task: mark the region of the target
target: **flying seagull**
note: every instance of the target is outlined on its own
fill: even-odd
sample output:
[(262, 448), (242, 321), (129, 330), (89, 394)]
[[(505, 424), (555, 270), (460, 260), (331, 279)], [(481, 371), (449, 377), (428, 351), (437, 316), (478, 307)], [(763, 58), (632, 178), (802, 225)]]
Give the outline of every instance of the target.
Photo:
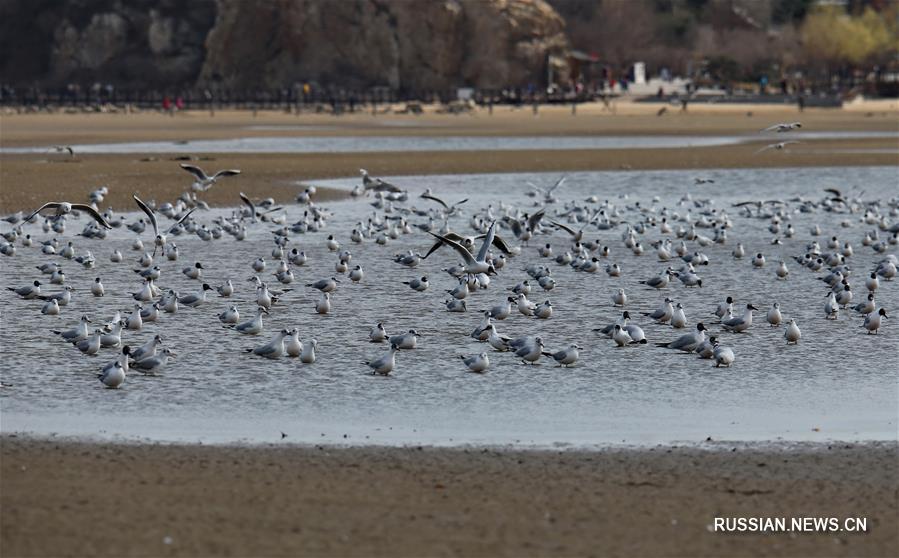
[(110, 230), (112, 227), (92, 206), (84, 204), (64, 202), (48, 202), (28, 216), (24, 221), (28, 222), (37, 214), (46, 209), (56, 209), (54, 217), (60, 217), (75, 211), (84, 211), (91, 215), (100, 225)]
[(72, 147), (67, 145), (56, 145), (58, 146), (53, 146), (52, 150), (58, 153), (67, 152), (69, 153), (69, 156), (73, 158), (75, 156), (74, 151)]
[(765, 132), (774, 131), (780, 133), (791, 131), (795, 129), (801, 128), (802, 124), (799, 122), (794, 122), (790, 123), (779, 123), (768, 127), (760, 132)]
[(154, 247), (153, 256), (155, 257), (157, 249), (165, 246), (166, 242), (166, 235), (173, 231), (194, 212), (196, 208), (191, 209), (180, 218), (174, 225), (170, 227), (163, 233), (160, 232), (155, 212), (148, 206), (134, 193), (133, 198), (142, 211), (147, 215), (154, 231)]
[(465, 273), (472, 275), (483, 273), (496, 273), (494, 266), (486, 261), (488, 251), (495, 238), (496, 221), (490, 225), (483, 242), (476, 257), (463, 246), (457, 242), (444, 236), (429, 232), (430, 234), (455, 250), (461, 255), (465, 263), (464, 268)]
[(420, 197), (426, 199), (434, 201), (440, 204), (445, 209), (447, 214), (453, 213), (457, 207), (467, 202), (468, 200), (467, 198), (455, 203), (451, 205), (448, 204), (443, 200), (433, 195), (429, 187), (425, 192), (420, 195)]
[(784, 150), (788, 144), (797, 144), (802, 142), (796, 141), (784, 141), (786, 142), (781, 142), (768, 145), (760, 149), (753, 154), (756, 155), (770, 149), (780, 150)]
[(180, 167), (192, 174), (197, 180), (193, 187), (194, 191), (205, 192), (222, 177), (238, 175), (242, 172), (236, 169), (220, 170), (211, 177), (206, 174), (202, 169), (197, 166), (188, 164), (182, 163)]

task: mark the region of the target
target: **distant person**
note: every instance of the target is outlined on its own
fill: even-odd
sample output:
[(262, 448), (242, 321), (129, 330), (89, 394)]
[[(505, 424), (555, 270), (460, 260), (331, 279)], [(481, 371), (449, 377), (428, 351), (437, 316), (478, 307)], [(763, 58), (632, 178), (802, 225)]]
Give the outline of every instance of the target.
[(801, 91), (797, 97), (797, 101), (799, 112), (803, 112), (804, 111), (805, 103), (805, 95)]
[(185, 103), (183, 97), (179, 96), (176, 99), (175, 104), (175, 108), (179, 111), (183, 111), (185, 106)]
[(664, 96), (664, 88), (661, 86), (660, 86), (657, 91), (657, 95), (656, 93), (657, 98), (662, 99)]
[(162, 103), (162, 107), (165, 112), (169, 112), (171, 110), (172, 104), (170, 97), (167, 94), (163, 99)]

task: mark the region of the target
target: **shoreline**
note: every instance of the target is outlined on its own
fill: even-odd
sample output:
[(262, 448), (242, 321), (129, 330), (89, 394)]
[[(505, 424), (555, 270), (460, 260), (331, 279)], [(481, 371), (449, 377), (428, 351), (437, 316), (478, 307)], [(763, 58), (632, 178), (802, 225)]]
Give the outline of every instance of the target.
[[(224, 180), (203, 195), (202, 199), (213, 206), (239, 206), (238, 191), (255, 198), (272, 197), (278, 203), (290, 203), (304, 189), (303, 182), (358, 176), (358, 169), (365, 168), (374, 176), (391, 177), (448, 174), (487, 174), (521, 172), (554, 172), (663, 170), (856, 166), (899, 166), (899, 154), (877, 150), (896, 148), (896, 140), (871, 138), (844, 140), (810, 140), (794, 151), (754, 154), (758, 146), (747, 144), (704, 147), (633, 149), (533, 151), (499, 151), (385, 152), (290, 154), (196, 154), (192, 163), (204, 167), (239, 168), (242, 175)], [(152, 190), (151, 198), (169, 200), (177, 198), (190, 187), (190, 176), (181, 169), (173, 156), (142, 157), (135, 154), (111, 155), (83, 155), (71, 162), (40, 155), (0, 155), (0, 214), (31, 209), (50, 199), (86, 199), (90, 191), (104, 184), (111, 191), (103, 205), (119, 208), (131, 206), (131, 193)], [(323, 190), (317, 201), (331, 201), (345, 196), (335, 193), (329, 198)]]
[[(53, 554), (150, 555), (252, 554), (337, 556), (492, 555), (747, 555), (887, 556), (899, 550), (895, 491), (899, 453), (896, 442), (867, 445), (843, 444), (785, 449), (736, 448), (713, 451), (675, 446), (594, 451), (534, 451), (481, 448), (277, 447), (88, 443), (54, 440), (40, 441), (3, 434), (0, 438), (0, 531), (6, 556), (32, 556)], [(714, 517), (809, 517), (868, 518), (867, 533), (714, 533)]]
[[(899, 102), (870, 103), (839, 109), (809, 109), (800, 115), (793, 106), (699, 106), (684, 115), (671, 111), (659, 118), (656, 107), (630, 102), (617, 103), (614, 115), (596, 104), (579, 107), (575, 117), (567, 106), (543, 107), (536, 118), (526, 109), (497, 108), (492, 116), (481, 110), (469, 115), (451, 115), (428, 112), (420, 116), (396, 114), (372, 115), (359, 113), (341, 116), (263, 112), (221, 111), (213, 118), (200, 111), (169, 116), (153, 112), (133, 114), (0, 114), (0, 147), (155, 141), (182, 141), (244, 137), (366, 137), (383, 135), (413, 137), (494, 136), (498, 137), (617, 136), (700, 136), (757, 134), (773, 122), (803, 120), (803, 131), (863, 131), (899, 133)], [(600, 149), (322, 153), (189, 153), (200, 167), (240, 168), (243, 175), (226, 179), (203, 196), (204, 201), (217, 206), (239, 205), (238, 191), (253, 197), (272, 197), (279, 203), (291, 202), (302, 189), (297, 182), (356, 176), (359, 168), (366, 168), (374, 176), (389, 177), (442, 174), (741, 168), (773, 168), (823, 166), (899, 166), (896, 137), (809, 139), (785, 152), (754, 153), (763, 144), (786, 139), (779, 135), (733, 145), (639, 149)], [(151, 198), (172, 200), (189, 188), (191, 180), (171, 154), (78, 154), (72, 159), (57, 153), (0, 154), (0, 213), (36, 208), (49, 199), (84, 199), (91, 190), (106, 184), (111, 190), (105, 204), (117, 208), (131, 207), (131, 192), (152, 190)]]

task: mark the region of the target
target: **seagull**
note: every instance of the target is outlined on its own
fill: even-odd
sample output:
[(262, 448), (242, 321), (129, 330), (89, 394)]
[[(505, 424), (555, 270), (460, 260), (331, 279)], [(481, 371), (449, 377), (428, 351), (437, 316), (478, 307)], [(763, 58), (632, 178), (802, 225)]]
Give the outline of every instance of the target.
[(560, 366), (568, 367), (576, 362), (579, 357), (579, 350), (583, 348), (575, 344), (572, 344), (567, 348), (553, 353), (549, 352), (543, 352), (544, 356), (552, 357)]
[(496, 350), (501, 352), (508, 351), (511, 340), (509, 337), (498, 334), (493, 324), (489, 324), (486, 329), (488, 336), (486, 340), (488, 344)]
[(244, 334), (255, 335), (263, 331), (263, 325), (262, 314), (269, 314), (268, 310), (261, 306), (258, 306), (254, 318), (236, 325), (237, 326), (225, 326), (233, 329), (240, 333)]
[(403, 191), (400, 188), (394, 185), (384, 181), (379, 178), (372, 179), (369, 174), (365, 169), (360, 169), (360, 173), (362, 176), (363, 184), (365, 191), (373, 190), (379, 192), (384, 192), (399, 193)]
[(532, 197), (536, 197), (538, 193), (543, 195), (545, 201), (550, 202), (554, 202), (555, 200), (552, 195), (555, 190), (563, 184), (568, 179), (567, 175), (562, 175), (550, 188), (542, 188), (529, 181), (525, 183), (533, 190), (527, 194)]
[(299, 328), (294, 328), (290, 330), (290, 337), (284, 341), (285, 355), (296, 358), (300, 356), (303, 350), (303, 345), (299, 338)]
[(130, 352), (130, 356), (133, 361), (138, 361), (155, 356), (156, 354), (158, 345), (162, 343), (162, 339), (160, 335), (155, 335), (154, 337), (144, 344), (136, 349)]
[(713, 357), (716, 362), (716, 368), (722, 366), (729, 367), (734, 362), (735, 358), (733, 351), (729, 347), (720, 346), (716, 340), (713, 344), (714, 348), (713, 353)]
[(231, 305), (227, 310), (219, 314), (218, 318), (222, 324), (237, 324), (239, 321), (239, 313), (238, 309), (236, 305)]
[(94, 355), (99, 351), (101, 344), (101, 338), (102, 332), (96, 329), (92, 335), (84, 339), (72, 342), (82, 353), (89, 355)]
[(320, 299), (316, 302), (315, 307), (315, 311), (319, 314), (329, 314), (331, 307), (331, 303), (330, 294), (327, 292), (322, 292)]
[(55, 299), (51, 299), (42, 306), (41, 313), (45, 315), (59, 315), (60, 311), (59, 302)]
[(876, 313), (872, 312), (866, 315), (863, 325), (861, 326), (868, 330), (868, 334), (876, 334), (881, 325), (881, 318), (888, 318), (885, 308), (880, 308)]
[(74, 158), (75, 154), (73, 148), (67, 145), (57, 145), (50, 148), (54, 151), (58, 153), (68, 152), (70, 157), (70, 158)]
[(178, 303), (191, 307), (196, 307), (206, 302), (206, 292), (213, 289), (208, 284), (204, 283), (202, 286), (201, 290), (196, 293), (183, 296), (178, 298)]
[(256, 355), (271, 359), (276, 359), (282, 356), (284, 352), (284, 338), (292, 333), (286, 329), (281, 329), (269, 343), (252, 349), (245, 349), (246, 352)]
[(367, 366), (372, 369), (372, 374), (378, 374), (386, 377), (392, 371), (395, 366), (395, 355), (399, 347), (392, 343), (388, 353), (370, 361), (363, 361)]
[(427, 290), (429, 286), (429, 282), (427, 277), (424, 276), (419, 279), (415, 278), (410, 281), (404, 281), (403, 284), (407, 285), (413, 290), (421, 292)]
[(102, 226), (107, 229), (113, 228), (92, 206), (84, 204), (65, 202), (48, 202), (24, 219), (26, 222), (31, 220), (37, 214), (46, 209), (55, 209), (54, 217), (60, 217), (66, 215), (74, 211), (83, 211), (87, 213)]
[(541, 209), (527, 218), (523, 223), (517, 219), (507, 218), (508, 223), (512, 230), (516, 238), (526, 243), (532, 238), (534, 232), (538, 226), (540, 221), (545, 216), (545, 209)]
[(516, 356), (523, 359), (523, 362), (532, 364), (536, 362), (543, 354), (544, 345), (541, 337), (524, 337), (511, 340), (508, 344), (515, 352)]
[(443, 200), (433, 195), (429, 187), (425, 192), (420, 195), (421, 198), (430, 200), (435, 202), (443, 206), (446, 215), (450, 215), (454, 213), (457, 208), (468, 201), (468, 198), (462, 200), (451, 205), (448, 204)]
[(313, 338), (305, 345), (301, 354), (300, 355), (300, 361), (305, 364), (311, 364), (315, 362), (316, 358), (315, 354), (315, 350), (317, 346), (317, 340)]
[(705, 331), (707, 330), (702, 322), (697, 324), (696, 331), (682, 336), (670, 343), (657, 343), (657, 346), (669, 348), (684, 351), (689, 353), (697, 349), (702, 342), (705, 341)]
[(407, 333), (391, 336), (388, 339), (391, 344), (399, 349), (415, 349), (417, 345), (417, 338), (422, 336), (413, 329), (410, 329)]
[(145, 358), (131, 363), (132, 368), (137, 369), (145, 374), (154, 375), (161, 371), (167, 364), (170, 357), (177, 356), (170, 348), (165, 348), (155, 356)]
[(674, 310), (672, 304), (672, 300), (666, 297), (663, 301), (659, 308), (651, 313), (643, 313), (643, 315), (647, 316), (659, 323), (665, 323), (671, 320)]
[(191, 209), (184, 214), (174, 225), (170, 227), (163, 233), (160, 232), (155, 212), (148, 206), (134, 193), (133, 198), (139, 207), (148, 217), (151, 225), (154, 231), (154, 250), (152, 256), (155, 257), (158, 248), (164, 248), (166, 243), (166, 235), (170, 234), (175, 230), (194, 212), (196, 208)]
[(71, 329), (63, 331), (51, 330), (52, 333), (59, 335), (65, 340), (71, 342), (77, 342), (86, 339), (89, 335), (87, 324), (92, 322), (86, 315), (82, 315), (78, 325)]
[(668, 286), (671, 276), (675, 274), (672, 269), (668, 268), (663, 272), (659, 275), (644, 281), (639, 281), (639, 283), (658, 289), (664, 288)]
[(265, 219), (265, 215), (279, 210), (281, 209), (281, 207), (271, 208), (264, 212), (259, 212), (257, 209), (255, 204), (243, 192), (239, 192), (239, 197), (250, 209), (251, 221), (256, 222), (258, 217), (259, 218)]
[(615, 324), (611, 336), (613, 340), (618, 347), (623, 347), (632, 343), (633, 343), (633, 340), (625, 329), (619, 324)]
[(307, 287), (311, 287), (325, 293), (329, 293), (334, 291), (337, 289), (337, 285), (340, 281), (332, 276), (330, 279), (324, 279), (311, 283), (304, 285)]
[(726, 319), (723, 319), (722, 324), (725, 330), (738, 333), (744, 331), (749, 328), (752, 324), (753, 311), (759, 309), (751, 304), (748, 304), (744, 313), (741, 317), (734, 317)]
[(380, 343), (386, 340), (389, 336), (387, 332), (382, 323), (379, 322), (375, 327), (371, 328), (369, 334), (369, 338), (370, 342), (375, 343)]
[(777, 327), (782, 321), (782, 316), (779, 307), (779, 303), (774, 302), (772, 306), (767, 313), (766, 318), (767, 322), (773, 327)]
[(798, 344), (801, 337), (801, 332), (794, 319), (790, 318), (789, 322), (785, 331), (784, 337), (788, 344)]
[(482, 352), (476, 355), (469, 356), (459, 355), (470, 372), (479, 373), (486, 371), (490, 364), (489, 359), (486, 352)]
[(182, 163), (181, 168), (193, 175), (198, 180), (193, 186), (193, 190), (199, 192), (205, 192), (215, 184), (219, 178), (230, 176), (238, 175), (242, 172), (236, 169), (222, 170), (217, 172), (211, 177), (206, 174), (200, 167), (193, 165)]
[(120, 359), (106, 366), (100, 374), (98, 374), (98, 380), (104, 384), (107, 388), (116, 389), (124, 383), (126, 374)]
[(496, 225), (495, 220), (490, 226), (486, 234), (483, 242), (476, 256), (473, 256), (467, 249), (457, 242), (446, 237), (429, 231), (429, 234), (456, 250), (462, 257), (464, 261), (464, 272), (469, 275), (476, 275), (481, 273), (492, 274), (496, 275), (496, 271), (492, 263), (487, 263), (487, 257), (489, 249), (494, 240)]
[(37, 298), (41, 295), (40, 288), (41, 283), (39, 281), (35, 280), (32, 285), (15, 288), (11, 287), (7, 287), (8, 290), (12, 291), (24, 299), (28, 300)]
[(790, 123), (781, 123), (775, 124), (764, 129), (760, 132), (767, 132), (774, 131), (780, 133), (786, 132), (801, 128), (802, 124), (799, 122), (794, 122)]
[(794, 144), (798, 144), (802, 142), (795, 141), (788, 141), (770, 144), (760, 149), (753, 154), (756, 155), (770, 149), (780, 150), (784, 150), (787, 145)]

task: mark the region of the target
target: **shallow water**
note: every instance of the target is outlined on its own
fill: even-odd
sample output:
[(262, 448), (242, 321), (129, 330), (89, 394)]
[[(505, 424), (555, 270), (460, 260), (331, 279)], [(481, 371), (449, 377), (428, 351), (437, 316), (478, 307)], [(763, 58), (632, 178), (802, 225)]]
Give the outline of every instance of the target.
[[(495, 278), (489, 289), (470, 295), (467, 313), (446, 313), (443, 292), (456, 282), (439, 269), (457, 260), (446, 248), (411, 271), (392, 262), (391, 256), (409, 249), (423, 252), (431, 243), (420, 230), (385, 245), (349, 243), (349, 229), (375, 212), (364, 199), (326, 204), (334, 215), (323, 232), (292, 236), (292, 244), (310, 255), (283, 303), (276, 304), (262, 336), (246, 336), (221, 328), (215, 316), (232, 303), (247, 317), (254, 307), (250, 263), (263, 254), (272, 269), (270, 224), (256, 225), (244, 243), (228, 237), (208, 243), (186, 234), (174, 239), (182, 254), (178, 262), (159, 261), (164, 271), (160, 286), (193, 293), (201, 284), (182, 275), (180, 269), (202, 260), (210, 285), (231, 277), (238, 290), (230, 300), (210, 296), (207, 306), (184, 308), (123, 337), (133, 347), (159, 333), (178, 354), (161, 378), (131, 374), (121, 390), (104, 390), (92, 374), (118, 352), (105, 348), (98, 357), (86, 357), (48, 333), (51, 328), (70, 328), (84, 312), (99, 322), (134, 306), (127, 292), (137, 290), (133, 233), (119, 228), (104, 242), (74, 237), (84, 221), (71, 221), (62, 241), (74, 238), (77, 248), (91, 250), (99, 261), (93, 271), (63, 260), (69, 283), (80, 290), (61, 316), (41, 316), (40, 303), (22, 300), (3, 289), (1, 340), (3, 363), (0, 415), (3, 431), (178, 441), (277, 441), (282, 430), (293, 442), (557, 445), (585, 446), (705, 440), (895, 440), (897, 429), (897, 327), (889, 319), (878, 336), (862, 334), (860, 317), (847, 310), (835, 322), (823, 319), (826, 288), (812, 271), (801, 269), (789, 256), (803, 254), (813, 222), (822, 227), (821, 243), (834, 234), (854, 245), (852, 284), (859, 302), (865, 295), (863, 272), (884, 256), (860, 245), (866, 226), (855, 216), (818, 213), (791, 215), (797, 236), (773, 247), (766, 220), (744, 218), (729, 204), (746, 199), (820, 197), (822, 187), (863, 188), (867, 199), (893, 197), (897, 168), (806, 169), (573, 173), (558, 191), (559, 203), (592, 195), (626, 206), (660, 196), (656, 207), (675, 207), (685, 191), (727, 209), (734, 222), (727, 244), (702, 248), (712, 264), (698, 268), (704, 288), (686, 289), (678, 283), (661, 292), (638, 284), (665, 268), (648, 244), (660, 235), (653, 229), (642, 241), (648, 252), (639, 258), (623, 247), (620, 230), (588, 232), (612, 248), (611, 260), (622, 265), (623, 277), (581, 273), (539, 258), (535, 247), (549, 241), (559, 253), (569, 241), (558, 231), (534, 241)], [(619, 317), (609, 298), (619, 286), (627, 290), (631, 315), (654, 309), (666, 294), (683, 303), (691, 328), (700, 320), (710, 325), (716, 305), (728, 295), (761, 308), (749, 333), (719, 335), (738, 357), (734, 367), (716, 369), (708, 361), (650, 345), (620, 349), (591, 331)], [(502, 301), (507, 288), (526, 278), (522, 268), (537, 261), (551, 265), (558, 286), (551, 293), (532, 291), (532, 301), (551, 300), (556, 313), (546, 321), (515, 314), (497, 326), (505, 336), (542, 335), (550, 351), (576, 342), (584, 347), (578, 366), (562, 370), (546, 358), (538, 366), (526, 366), (509, 354), (490, 353), (491, 369), (484, 375), (466, 373), (458, 356), (490, 349), (467, 336), (480, 320), (478, 311)], [(450, 221), (452, 229), (467, 233), (471, 211), (500, 202), (531, 205), (525, 181), (551, 185), (557, 174), (384, 177), (410, 191), (415, 207), (434, 205), (414, 197), (427, 187), (450, 201), (468, 197), (463, 214)], [(332, 298), (332, 314), (319, 317), (312, 308), (318, 294), (301, 284), (333, 275), (336, 257), (324, 247), (327, 234), (334, 234), (366, 271), (362, 285), (343, 283)], [(391, 378), (370, 377), (361, 361), (380, 355), (386, 347), (368, 343), (368, 329), (381, 320), (391, 333), (414, 328), (423, 334), (417, 350), (400, 352)], [(272, 361), (246, 356), (242, 350), (266, 342), (279, 327), (300, 327), (302, 340), (318, 339), (318, 362), (306, 366), (291, 358)], [(0, 259), (0, 285), (18, 287), (40, 277), (34, 266), (58, 258), (19, 246), (16, 257)], [(798, 346), (785, 346), (782, 329), (764, 324), (764, 313), (777, 300), (786, 319), (796, 318), (804, 336)], [(687, 331), (649, 323), (642, 315), (636, 320), (651, 341), (670, 341)], [(899, 281), (881, 283), (877, 303), (899, 315)], [(748, 257), (736, 262), (729, 254), (739, 239), (749, 254), (764, 251), (769, 265), (755, 271)], [(399, 281), (429, 275), (431, 290), (415, 294)], [(90, 297), (89, 284), (100, 275), (108, 291), (102, 299)], [(774, 268), (782, 256), (792, 272), (786, 281), (775, 280)], [(347, 179), (319, 183), (349, 189), (359, 181)], [(117, 247), (129, 263), (112, 264), (107, 257)], [(304, 208), (288, 206), (288, 223), (298, 220)], [(693, 186), (696, 174), (715, 179), (714, 185)], [(199, 217), (204, 223), (229, 210), (214, 210)], [(38, 240), (49, 237), (32, 224), (30, 231)]]
[[(599, 150), (616, 149), (645, 149), (719, 146), (766, 140), (772, 143), (785, 140), (783, 134), (751, 134), (728, 136), (546, 136), (524, 137), (492, 136), (448, 136), (444, 137), (422, 136), (316, 137), (255, 137), (212, 140), (107, 143), (72, 145), (75, 153), (279, 153), (393, 152), (511, 150), (558, 150), (581, 149)], [(815, 139), (899, 138), (899, 134), (892, 132), (820, 132), (791, 132), (789, 139), (809, 140)], [(39, 153), (48, 151), (46, 147), (18, 147), (14, 148), (0, 148), (0, 153)], [(275, 129), (291, 130), (291, 127), (255, 127), (268, 130)]]

